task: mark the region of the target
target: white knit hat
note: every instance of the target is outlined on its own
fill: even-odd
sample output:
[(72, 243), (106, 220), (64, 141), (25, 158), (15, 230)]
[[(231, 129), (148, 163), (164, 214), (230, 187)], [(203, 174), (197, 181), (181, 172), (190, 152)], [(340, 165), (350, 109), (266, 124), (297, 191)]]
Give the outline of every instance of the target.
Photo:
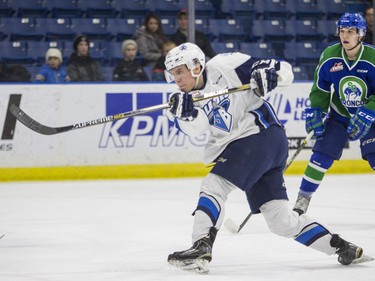
[(56, 48), (49, 48), (46, 53), (45, 58), (47, 64), (49, 57), (57, 57), (60, 61), (61, 64), (63, 62), (62, 55), (62, 54), (60, 50)]
[(138, 49), (138, 47), (136, 41), (129, 39), (124, 41), (123, 42), (121, 46), (121, 50), (123, 54), (124, 53), (124, 49), (125, 50), (127, 46), (131, 44), (135, 46), (136, 49)]

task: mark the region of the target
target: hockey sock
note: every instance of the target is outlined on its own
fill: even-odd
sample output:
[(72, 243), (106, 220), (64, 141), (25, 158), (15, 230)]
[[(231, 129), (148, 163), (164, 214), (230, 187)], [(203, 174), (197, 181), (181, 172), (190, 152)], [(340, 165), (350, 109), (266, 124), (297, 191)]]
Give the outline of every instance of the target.
[(218, 220), (221, 211), (221, 207), (219, 203), (214, 197), (207, 194), (203, 192), (201, 192), (196, 211), (199, 210), (205, 213), (211, 220), (213, 225), (215, 226)]
[(335, 253), (335, 249), (330, 244), (332, 237), (331, 233), (323, 226), (320, 224), (315, 222), (305, 226), (299, 234), (295, 237), (295, 241), (296, 241), (306, 246), (327, 254), (330, 255)]
[(316, 191), (322, 181), (324, 176), (328, 169), (332, 166), (334, 159), (328, 155), (318, 152), (314, 152), (306, 169), (302, 180), (300, 190), (300, 194), (305, 197), (311, 197), (311, 194)]

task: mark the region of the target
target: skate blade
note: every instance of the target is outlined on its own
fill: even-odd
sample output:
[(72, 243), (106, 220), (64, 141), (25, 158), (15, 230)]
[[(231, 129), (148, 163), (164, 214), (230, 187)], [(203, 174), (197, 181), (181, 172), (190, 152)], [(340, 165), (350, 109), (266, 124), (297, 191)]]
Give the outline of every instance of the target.
[(363, 254), (362, 255), (362, 256), (354, 260), (353, 260), (351, 264), (357, 264), (373, 261), (374, 259), (373, 257)]
[(203, 274), (207, 274), (209, 271), (208, 267), (209, 261), (208, 261), (204, 259), (196, 259), (194, 260), (190, 260), (180, 261), (172, 260), (168, 261), (169, 263), (175, 267), (176, 267), (185, 271), (198, 273)]

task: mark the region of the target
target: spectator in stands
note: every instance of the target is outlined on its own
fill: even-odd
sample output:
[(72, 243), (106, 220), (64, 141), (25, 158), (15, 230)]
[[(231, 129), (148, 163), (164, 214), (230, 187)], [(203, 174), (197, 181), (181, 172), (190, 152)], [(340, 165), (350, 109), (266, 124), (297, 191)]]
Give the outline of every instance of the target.
[(62, 58), (62, 54), (60, 50), (56, 48), (49, 48), (46, 53), (45, 58), (46, 64), (41, 67), (35, 78), (35, 82), (44, 83), (65, 83), (71, 81), (65, 69), (62, 65), (63, 60)]
[(149, 81), (148, 77), (143, 68), (135, 59), (137, 54), (137, 50), (138, 48), (137, 43), (133, 40), (124, 40), (121, 46), (121, 50), (124, 56), (124, 60), (118, 62), (115, 67), (113, 73), (113, 81)]
[[(188, 13), (186, 9), (182, 9), (177, 15), (177, 19), (179, 28), (176, 32), (170, 39), (178, 45), (187, 42), (188, 30), (189, 26), (187, 25), (189, 24), (188, 17)], [(195, 44), (199, 46), (202, 51), (203, 51), (207, 58), (211, 58), (215, 56), (216, 54), (213, 49), (210, 43), (210, 42), (204, 33), (198, 30), (195, 30)]]
[(139, 28), (135, 32), (133, 36), (138, 45), (140, 55), (143, 57), (146, 66), (154, 68), (156, 62), (162, 55), (162, 44), (168, 40), (163, 31), (159, 17), (155, 14), (151, 13), (145, 18), (144, 25)]
[(101, 81), (105, 81), (104, 76), (101, 70), (99, 63), (93, 59), (91, 57), (89, 53), (90, 44), (89, 39), (86, 35), (79, 35), (74, 39), (73, 46), (75, 51), (72, 53), (68, 63), (67, 70), (69, 76), (72, 82), (78, 82)]
[(177, 45), (172, 41), (168, 41), (164, 43), (162, 49), (162, 55), (158, 60), (155, 65), (155, 66), (152, 70), (152, 81), (165, 81), (164, 70), (166, 69), (165, 66), (164, 61), (165, 63), (165, 58), (169, 51), (173, 49)]
[(374, 14), (374, 10), (373, 7), (368, 7), (367, 9), (366, 7), (364, 14), (366, 22), (366, 35), (364, 41), (365, 42), (371, 44), (373, 44), (373, 25), (374, 17), (373, 19)]
[(30, 82), (31, 78), (31, 76), (27, 69), (22, 65), (19, 64), (15, 65), (8, 65), (4, 62), (0, 62), (0, 83), (3, 82)]

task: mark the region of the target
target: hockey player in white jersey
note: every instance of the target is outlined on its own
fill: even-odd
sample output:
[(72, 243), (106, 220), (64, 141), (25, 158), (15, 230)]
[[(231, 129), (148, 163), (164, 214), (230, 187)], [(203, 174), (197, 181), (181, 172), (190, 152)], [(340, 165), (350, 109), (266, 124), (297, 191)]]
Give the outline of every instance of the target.
[[(363, 252), (362, 248), (348, 242), (332, 232), (316, 220), (305, 215), (300, 216), (288, 206), (288, 199), (283, 176), (283, 171), (288, 155), (288, 141), (283, 127), (279, 121), (271, 105), (262, 98), (266, 94), (281, 84), (286, 85), (291, 84), (294, 79), (290, 64), (270, 59), (258, 60), (241, 53), (218, 54), (206, 64), (205, 56), (199, 47), (191, 43), (184, 43), (171, 50), (165, 60), (167, 82), (175, 81), (180, 90), (170, 95), (171, 107), (167, 113), (169, 117), (181, 131), (191, 136), (196, 136), (209, 132), (209, 138), (204, 153), (204, 163), (215, 163), (210, 173), (203, 179), (196, 209), (194, 213), (194, 221), (192, 233), (192, 248), (168, 255), (168, 263), (187, 270), (202, 272), (208, 272), (208, 264), (212, 258), (212, 247), (224, 216), (224, 205), (230, 192), (238, 187), (245, 192), (252, 214), (261, 213), (273, 233), (296, 240), (304, 245), (330, 255), (337, 254), (339, 263), (347, 265), (360, 258)], [(194, 103), (192, 98), (195, 94), (235, 87), (250, 83), (253, 89)]]

